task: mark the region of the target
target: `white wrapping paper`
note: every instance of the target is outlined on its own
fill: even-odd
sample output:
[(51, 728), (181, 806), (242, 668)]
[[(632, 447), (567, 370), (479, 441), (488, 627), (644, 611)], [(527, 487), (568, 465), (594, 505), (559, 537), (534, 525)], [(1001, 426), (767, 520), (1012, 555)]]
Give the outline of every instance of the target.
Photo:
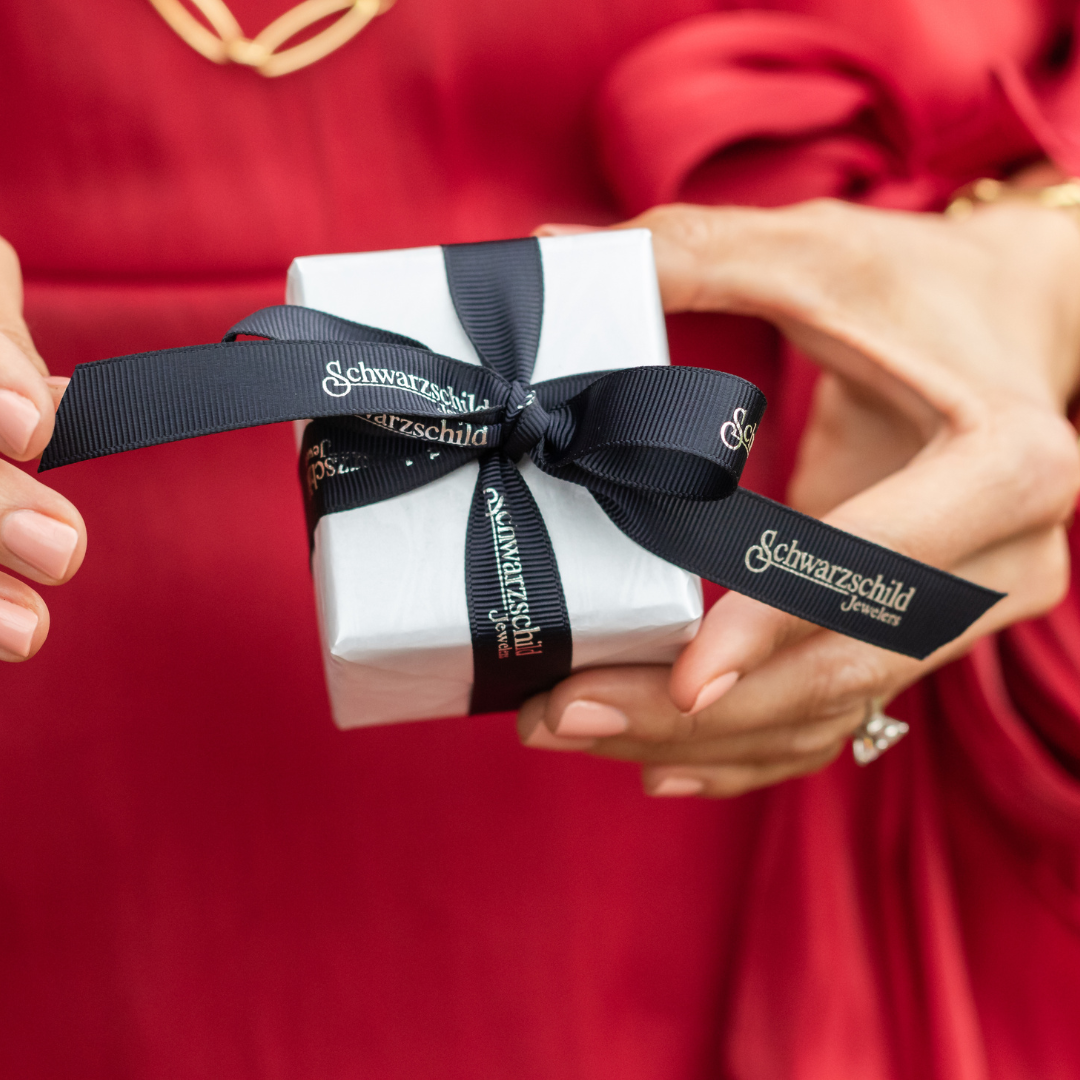
[[(464, 575), (465, 536), (478, 466), (471, 464), (431, 484), (377, 504), (322, 517), (315, 532), (313, 568), (328, 686), (335, 722), (342, 728), (466, 714), (474, 676)], [(670, 662), (695, 632), (703, 611), (699, 579), (645, 551), (617, 529), (584, 488), (543, 474), (525, 458), (521, 469), (544, 517), (558, 562), (573, 634), (573, 669), (600, 665)], [(584, 371), (669, 363), (649, 231), (633, 230), (540, 239), (546, 298), (534, 382)], [(290, 267), (287, 300), (409, 336), (439, 352), (471, 364), (480, 362), (453, 309), (440, 247), (302, 258)]]

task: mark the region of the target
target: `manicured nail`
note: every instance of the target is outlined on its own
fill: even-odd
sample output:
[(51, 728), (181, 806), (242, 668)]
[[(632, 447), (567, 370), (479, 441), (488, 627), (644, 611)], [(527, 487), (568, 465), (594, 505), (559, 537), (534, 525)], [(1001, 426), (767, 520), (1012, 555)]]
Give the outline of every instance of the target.
[(596, 740), (592, 738), (567, 738), (552, 734), (545, 724), (538, 722), (531, 732), (523, 740), (523, 745), (532, 748), (559, 751), (583, 751), (595, 745)]
[(666, 776), (651, 791), (652, 796), (665, 797), (683, 797), (699, 795), (705, 790), (705, 784), (701, 779), (685, 776)]
[(530, 748), (561, 751), (579, 751), (587, 749), (595, 743), (596, 739), (584, 738), (563, 738), (553, 734), (543, 722), (549, 694), (541, 694), (525, 702), (520, 709), (517, 719), (517, 731), (523, 745)]
[(33, 636), (39, 621), (37, 614), (30, 610), (19, 605), (0, 599), (0, 649), (21, 657), (27, 657), (30, 652)]
[(78, 533), (73, 527), (42, 514), (29, 510), (19, 510), (7, 514), (0, 525), (0, 542), (13, 554), (48, 577), (59, 579), (65, 575), (78, 542)]
[(6, 389), (0, 389), (0, 436), (16, 454), (21, 454), (25, 451), (36, 428), (41, 419), (41, 414), (34, 404), (22, 395)]
[(626, 732), (630, 726), (628, 717), (618, 709), (612, 706), (587, 700), (575, 700), (567, 706), (560, 717), (554, 733), (561, 737), (588, 738), (593, 739), (617, 735)]
[(710, 681), (702, 688), (689, 711), (692, 716), (716, 702), (735, 685), (740, 676), (740, 672), (732, 671), (724, 674)]

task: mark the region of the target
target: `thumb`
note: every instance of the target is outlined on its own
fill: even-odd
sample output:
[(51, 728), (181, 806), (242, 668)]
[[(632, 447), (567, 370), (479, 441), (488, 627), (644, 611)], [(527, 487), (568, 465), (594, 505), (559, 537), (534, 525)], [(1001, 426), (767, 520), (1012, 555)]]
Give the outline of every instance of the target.
[(0, 330), (24, 355), (43, 376), (48, 376), (48, 369), (35, 347), (23, 316), (23, 285), (20, 265), (16, 252), (8, 242), (0, 237)]

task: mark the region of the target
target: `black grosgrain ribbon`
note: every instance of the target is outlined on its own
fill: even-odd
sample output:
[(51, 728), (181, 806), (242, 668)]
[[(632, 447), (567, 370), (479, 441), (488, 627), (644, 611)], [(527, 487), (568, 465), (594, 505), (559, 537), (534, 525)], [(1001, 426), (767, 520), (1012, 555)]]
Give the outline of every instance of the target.
[[(684, 569), (824, 627), (920, 659), (964, 632), (1001, 595), (819, 522), (737, 486), (766, 402), (754, 385), (724, 372), (684, 367), (642, 367), (584, 374), (531, 384), (543, 313), (543, 269), (537, 240), (445, 246), (446, 271), (455, 309), (481, 360), (481, 367), (440, 355), (411, 339), (295, 305), (262, 309), (232, 328), (221, 344), (145, 353), (78, 366), (60, 405), (54, 437), (42, 457), (41, 470), (145, 446), (290, 419), (316, 418), (305, 430), (301, 460), (310, 530), (321, 516), (379, 502), (429, 483), (475, 459), (480, 467), (468, 525), (465, 570), (474, 659), (473, 712), (511, 708), (570, 673), (572, 634), (556, 561), (543, 519), (516, 463), (526, 453), (542, 472), (586, 487), (615, 524), (641, 546)], [(239, 334), (268, 340), (237, 342)]]

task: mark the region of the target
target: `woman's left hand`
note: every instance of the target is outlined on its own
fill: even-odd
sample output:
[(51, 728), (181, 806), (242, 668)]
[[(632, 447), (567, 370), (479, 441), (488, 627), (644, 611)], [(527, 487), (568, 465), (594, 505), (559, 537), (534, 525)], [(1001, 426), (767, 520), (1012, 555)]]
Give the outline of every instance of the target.
[(650, 227), (667, 311), (725, 311), (768, 318), (823, 369), (789, 493), (790, 504), (841, 528), (1008, 594), (964, 635), (921, 662), (827, 631), (732, 592), (714, 606), (674, 667), (623, 667), (582, 671), (522, 707), (518, 729), (525, 745), (586, 752), (641, 763), (645, 788), (651, 794), (729, 796), (822, 768), (844, 748), (873, 698), (889, 699), (924, 675), (967, 651), (979, 638), (1054, 607), (1067, 589), (1069, 569), (1065, 533), (1080, 487), (1080, 453), (1064, 411), (1080, 377), (1080, 228), (1063, 213), (1012, 202), (984, 209), (961, 223), (938, 216), (871, 210), (825, 200), (774, 211), (684, 206), (658, 208), (621, 227)]

